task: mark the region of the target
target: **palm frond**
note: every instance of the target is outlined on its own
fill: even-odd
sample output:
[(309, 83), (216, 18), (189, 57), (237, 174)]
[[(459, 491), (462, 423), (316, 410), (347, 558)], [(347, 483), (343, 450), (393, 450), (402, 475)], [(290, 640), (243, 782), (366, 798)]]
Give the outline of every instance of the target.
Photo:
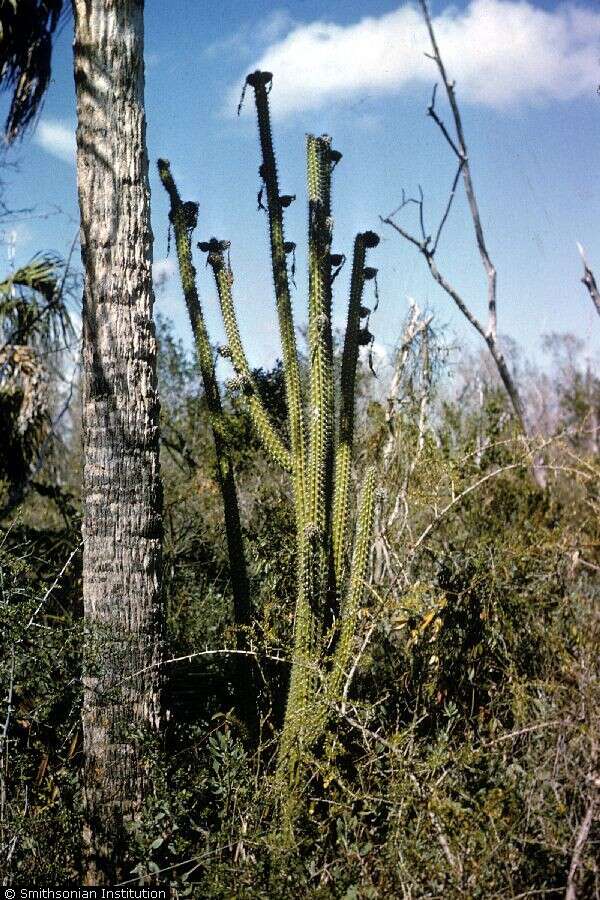
[(66, 267), (63, 259), (52, 254), (38, 254), (29, 263), (17, 269), (0, 283), (0, 336), (5, 344), (37, 344), (49, 349), (55, 348), (59, 343), (67, 341), (74, 334), (65, 298)]
[(34, 119), (39, 108), (50, 79), (51, 67), (52, 39), (60, 22), (62, 13), (67, 13), (67, 5), (61, 0), (0, 0), (0, 44), (2, 49), (0, 67), (0, 90), (12, 92), (11, 101), (5, 125), (5, 138), (9, 144), (22, 135)]

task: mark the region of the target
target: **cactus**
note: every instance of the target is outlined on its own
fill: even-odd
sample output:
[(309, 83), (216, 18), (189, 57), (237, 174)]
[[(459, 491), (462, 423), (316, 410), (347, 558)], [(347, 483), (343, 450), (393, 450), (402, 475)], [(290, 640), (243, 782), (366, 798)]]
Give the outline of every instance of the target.
[(159, 174), (170, 201), (170, 222), (173, 228), (182, 286), (196, 348), (198, 364), (201, 373), (214, 441), (216, 461), (216, 476), (223, 502), (234, 605), (234, 617), (237, 625), (246, 626), (250, 625), (250, 607), (248, 579), (243, 544), (238, 501), (232, 463), (226, 440), (226, 432), (219, 387), (216, 377), (212, 350), (196, 286), (196, 274), (192, 259), (191, 235), (197, 223), (198, 205), (190, 202), (182, 203), (167, 160), (158, 159)]
[[(234, 620), (237, 627), (237, 649), (243, 653), (249, 649), (248, 632), (251, 621), (250, 593), (236, 485), (230, 450), (227, 443), (225, 419), (215, 369), (213, 354), (196, 285), (196, 272), (192, 258), (191, 238), (197, 223), (198, 205), (191, 202), (182, 202), (167, 160), (158, 159), (159, 176), (170, 200), (169, 219), (174, 233), (181, 282), (196, 349), (197, 361), (204, 387), (205, 398), (212, 430), (215, 450), (215, 477), (220, 490), (224, 514), (226, 539), (232, 588)], [(251, 730), (255, 729), (256, 707), (255, 687), (256, 673), (252, 658), (247, 656), (236, 656), (234, 664), (237, 676), (237, 684), (243, 716)]]
[(230, 357), (234, 369), (243, 388), (247, 401), (251, 418), (267, 452), (274, 462), (287, 471), (292, 471), (291, 455), (274, 429), (258, 393), (242, 344), (236, 318), (232, 295), (232, 274), (224, 260), (224, 250), (228, 248), (228, 243), (213, 239), (206, 243), (202, 242), (198, 245), (201, 250), (208, 253), (208, 261), (213, 271), (228, 343), (225, 355)]
[(361, 304), (365, 280), (375, 269), (365, 268), (366, 250), (377, 246), (379, 239), (373, 232), (368, 231), (355, 236), (349, 305), (341, 367), (339, 429), (335, 463), (335, 480), (333, 541), (335, 573), (338, 580), (342, 578), (345, 562), (344, 556), (348, 542), (350, 476), (354, 429), (355, 393), (356, 372), (360, 344), (370, 337), (366, 326), (361, 327), (361, 319), (368, 317), (369, 310)]
[[(342, 357), (339, 418), (336, 423), (332, 328), (331, 324), (332, 284), (346, 257), (332, 251), (331, 175), (341, 157), (328, 136), (307, 135), (308, 237), (309, 296), (308, 300), (309, 388), (306, 405), (303, 400), (289, 285), (288, 256), (296, 245), (285, 240), (283, 212), (295, 198), (291, 195), (280, 195), (268, 100), (272, 74), (259, 71), (249, 74), (244, 85), (254, 90), (262, 158), (259, 173), (264, 183), (257, 201), (266, 196), (275, 297), (282, 345), (290, 441), (286, 448), (273, 426), (256, 389), (240, 337), (233, 298), (233, 275), (225, 255), (229, 243), (215, 238), (198, 244), (212, 269), (228, 341), (227, 353), (244, 391), (252, 421), (269, 457), (292, 476), (297, 542), (297, 588), (290, 683), (277, 763), (276, 782), (284, 798), (282, 809), (290, 825), (301, 789), (304, 753), (314, 751), (325, 729), (330, 709), (343, 690), (352, 655), (370, 555), (376, 490), (374, 469), (370, 468), (365, 477), (355, 539), (350, 532), (351, 463), (353, 444), (356, 373), (360, 346), (372, 338), (364, 321), (369, 312), (362, 304), (364, 284), (377, 271), (365, 266), (367, 252), (378, 245), (378, 236), (370, 231), (358, 234), (355, 240), (347, 323)], [(183, 242), (187, 259), (189, 233), (173, 219), (178, 249)], [(192, 263), (183, 261), (182, 277)], [(213, 420), (216, 445), (219, 431)]]

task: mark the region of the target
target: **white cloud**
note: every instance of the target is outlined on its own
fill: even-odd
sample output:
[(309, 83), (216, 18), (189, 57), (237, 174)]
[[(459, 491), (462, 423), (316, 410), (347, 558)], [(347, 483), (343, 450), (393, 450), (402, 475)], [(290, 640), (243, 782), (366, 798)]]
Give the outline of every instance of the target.
[(47, 119), (39, 122), (35, 137), (36, 142), (45, 150), (52, 155), (68, 163), (74, 163), (76, 147), (75, 128), (69, 123), (58, 120)]
[(256, 53), (256, 48), (266, 46), (281, 39), (295, 24), (294, 20), (289, 12), (284, 9), (277, 8), (268, 13), (265, 17), (242, 24), (238, 30), (219, 39), (205, 47), (203, 52), (209, 58), (214, 58), (222, 54), (250, 57)]
[[(555, 99), (569, 100), (582, 95), (595, 93), (600, 77), (599, 67), (600, 13), (569, 3), (549, 12), (524, 0), (473, 0), (463, 11), (452, 6), (433, 20), (436, 33), (449, 76), (457, 81), (460, 99), (498, 108), (524, 103), (529, 104)], [(378, 18), (370, 16), (348, 26), (319, 21), (294, 27), (284, 38), (272, 44), (253, 67), (274, 72), (275, 82), (271, 97), (273, 113), (282, 115), (319, 107), (362, 94), (378, 95), (395, 93), (412, 84), (432, 84), (437, 74), (433, 62), (423, 54), (431, 49), (421, 16), (413, 5), (404, 5)], [(234, 86), (228, 98), (228, 108), (234, 111), (240, 87)]]
[(261, 43), (268, 43), (278, 40), (293, 27), (294, 21), (289, 11), (282, 9), (275, 9), (262, 20), (257, 25), (255, 29), (256, 39)]
[(157, 260), (153, 262), (152, 270), (153, 280), (156, 289), (162, 289), (175, 273), (175, 261), (169, 257), (161, 260)]

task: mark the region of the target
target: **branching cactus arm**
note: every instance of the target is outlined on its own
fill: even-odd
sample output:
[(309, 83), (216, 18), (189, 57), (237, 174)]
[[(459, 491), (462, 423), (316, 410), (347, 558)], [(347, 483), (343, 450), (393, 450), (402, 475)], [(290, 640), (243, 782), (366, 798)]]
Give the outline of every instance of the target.
[(271, 130), (267, 87), (273, 79), (270, 73), (257, 71), (247, 76), (246, 83), (254, 89), (262, 157), (261, 173), (264, 179), (266, 191), (271, 249), (272, 266), (283, 357), (292, 453), (294, 460), (294, 489), (298, 527), (304, 528), (305, 475), (307, 462), (307, 442), (302, 401), (299, 365), (291, 303), (287, 263), (287, 255), (283, 221), (283, 205), (279, 190), (276, 162)]
[(375, 482), (376, 468), (371, 466), (366, 473), (359, 515), (353, 556), (352, 560), (347, 598), (342, 610), (339, 639), (336, 647), (328, 680), (326, 694), (329, 702), (336, 700), (341, 693), (344, 679), (350, 666), (357, 629), (360, 606), (363, 600), (372, 545), (376, 497), (377, 493)]
[(306, 733), (307, 719), (317, 687), (319, 667), (321, 663), (324, 616), (328, 591), (333, 445), (333, 368), (331, 351), (330, 228), (330, 140), (309, 135), (307, 139), (307, 176), (309, 207), (309, 364), (310, 378), (309, 453), (305, 484), (304, 514), (306, 523), (298, 534), (299, 548), (299, 584), (294, 629), (294, 660), (279, 756), (279, 774), (290, 781), (301, 739)]
[(227, 350), (236, 373), (241, 380), (243, 389), (254, 426), (265, 449), (274, 461), (288, 472), (292, 472), (292, 462), (291, 455), (276, 432), (259, 394), (241, 341), (232, 294), (232, 274), (230, 268), (225, 264), (224, 253), (228, 243), (214, 239), (209, 242), (197, 244), (201, 250), (208, 253), (208, 261), (213, 271), (222, 315), (228, 341)]
[(333, 541), (335, 574), (338, 585), (342, 582), (347, 553), (350, 498), (350, 480), (352, 453), (354, 436), (356, 372), (360, 345), (371, 338), (366, 326), (361, 328), (361, 320), (367, 316), (369, 311), (362, 306), (362, 300), (365, 277), (366, 250), (377, 246), (379, 239), (375, 232), (367, 231), (356, 236), (354, 246), (350, 293), (341, 369), (339, 429), (335, 463), (335, 488), (333, 518)]
[[(244, 552), (238, 500), (232, 464), (225, 439), (225, 425), (219, 388), (215, 373), (213, 355), (196, 286), (196, 274), (192, 259), (191, 234), (197, 221), (197, 205), (182, 202), (167, 160), (159, 159), (158, 164), (159, 175), (170, 200), (170, 219), (174, 232), (182, 288), (191, 325), (213, 433), (216, 459), (216, 475), (222, 497), (234, 603), (234, 616), (237, 625), (249, 625), (251, 616), (247, 570)], [(244, 644), (242, 634), (239, 643)]]
[(326, 586), (333, 480), (333, 453), (334, 407), (333, 368), (331, 330), (331, 275), (330, 254), (331, 244), (330, 187), (331, 178), (330, 138), (309, 135), (307, 139), (307, 173), (309, 208), (309, 321), (310, 387), (309, 491), (308, 518), (315, 530), (318, 556), (319, 580), (322, 586)]

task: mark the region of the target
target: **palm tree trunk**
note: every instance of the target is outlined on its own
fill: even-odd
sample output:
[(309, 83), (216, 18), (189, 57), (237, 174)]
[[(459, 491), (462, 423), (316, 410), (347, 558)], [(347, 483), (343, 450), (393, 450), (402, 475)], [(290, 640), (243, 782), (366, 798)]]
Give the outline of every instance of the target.
[(156, 343), (153, 323), (152, 254), (147, 157), (145, 134), (142, 0), (73, 0), (75, 23), (74, 63), (78, 118), (77, 157), (82, 253), (85, 275), (83, 318), (84, 551), (83, 584), (85, 630), (83, 730), (84, 736), (85, 882), (92, 885), (116, 879), (126, 868), (126, 824), (137, 817), (150, 784), (142, 753), (143, 734), (157, 734), (160, 717), (161, 594), (162, 495), (159, 468), (159, 410), (156, 379)]

